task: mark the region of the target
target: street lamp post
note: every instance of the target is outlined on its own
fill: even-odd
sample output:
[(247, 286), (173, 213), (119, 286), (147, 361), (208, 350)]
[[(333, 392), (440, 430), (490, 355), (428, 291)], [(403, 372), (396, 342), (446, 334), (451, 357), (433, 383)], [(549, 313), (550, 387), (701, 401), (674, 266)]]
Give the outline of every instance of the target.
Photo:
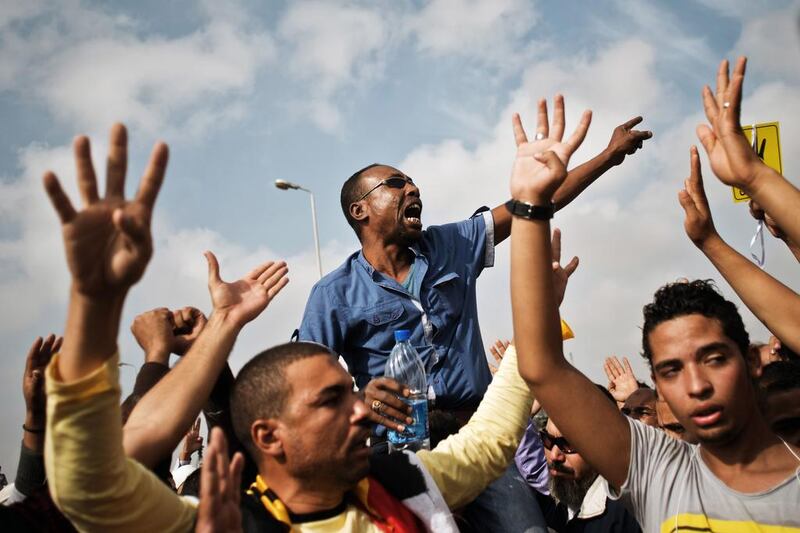
[(313, 234), (316, 252), (316, 259), (320, 280), (323, 275), (319, 240), (316, 214), (315, 201), (312, 191), (297, 184), (283, 180), (277, 179), (274, 183), (277, 188), (283, 190), (300, 190), (308, 193), (310, 197), (312, 220)]

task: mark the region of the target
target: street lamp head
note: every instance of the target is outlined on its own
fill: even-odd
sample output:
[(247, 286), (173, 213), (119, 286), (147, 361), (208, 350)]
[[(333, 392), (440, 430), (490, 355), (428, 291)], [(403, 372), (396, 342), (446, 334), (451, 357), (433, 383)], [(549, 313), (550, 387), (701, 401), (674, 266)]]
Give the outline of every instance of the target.
[(282, 190), (286, 190), (293, 189), (295, 190), (300, 188), (299, 186), (293, 183), (284, 180), (278, 179), (274, 181), (274, 183), (276, 187)]

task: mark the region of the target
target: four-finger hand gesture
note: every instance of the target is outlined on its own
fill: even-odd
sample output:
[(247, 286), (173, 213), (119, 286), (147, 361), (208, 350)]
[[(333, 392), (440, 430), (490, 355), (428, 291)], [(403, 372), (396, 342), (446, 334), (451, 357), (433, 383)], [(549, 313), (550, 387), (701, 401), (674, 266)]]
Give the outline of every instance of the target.
[(242, 533), (242, 522), (240, 506), (241, 492), (240, 485), (244, 459), (243, 455), (238, 451), (229, 462), (227, 441), (222, 430), (214, 427), (211, 432), (205, 461), (201, 468), (200, 499), (195, 529), (195, 533)]
[(192, 425), (184, 438), (183, 447), (180, 453), (180, 459), (184, 461), (190, 460), (191, 456), (194, 452), (202, 450), (203, 446), (203, 440), (200, 434), (201, 419), (199, 417)]
[(619, 403), (624, 403), (631, 394), (636, 391), (639, 387), (638, 383), (629, 361), (625, 356), (621, 364), (616, 356), (605, 358), (604, 369), (609, 381), (608, 389), (614, 398)]
[(222, 313), (238, 327), (242, 327), (260, 314), (289, 281), (286, 276), (288, 269), (285, 262), (266, 262), (253, 269), (243, 278), (234, 282), (224, 282), (220, 277), (218, 261), (214, 254), (209, 251), (204, 254), (208, 262), (208, 285), (215, 313)]
[(564, 110), (564, 99), (558, 94), (555, 98), (555, 114), (551, 128), (548, 119), (546, 100), (540, 100), (538, 106), (537, 132), (534, 141), (530, 142), (527, 137), (518, 114), (513, 116), (513, 126), (517, 152), (511, 176), (511, 196), (515, 199), (539, 205), (550, 202), (553, 195), (566, 177), (566, 167), (571, 156), (583, 141), (591, 121), (591, 111), (585, 111), (578, 126), (568, 140), (562, 141), (565, 127)]
[(690, 176), (684, 181), (684, 188), (679, 193), (679, 201), (685, 212), (685, 218), (684, 225), (687, 235), (697, 247), (702, 248), (709, 238), (717, 235), (713, 220), (704, 188), (702, 178), (698, 150), (693, 145), (690, 150)]
[(610, 161), (612, 165), (620, 165), (624, 160), (626, 155), (631, 155), (643, 147), (643, 141), (652, 138), (652, 131), (643, 131), (632, 129), (644, 119), (640, 115), (615, 128), (610, 139), (607, 149), (611, 156)]
[(724, 183), (748, 191), (752, 183), (761, 171), (768, 169), (753, 150), (741, 128), (740, 121), (742, 90), (746, 66), (746, 58), (740, 57), (735, 65), (732, 80), (729, 76), (729, 65), (727, 59), (721, 62), (718, 70), (716, 91), (713, 95), (708, 85), (703, 88), (703, 101), (705, 113), (709, 123), (698, 126), (697, 134), (708, 155), (713, 172)]
[(156, 143), (134, 200), (125, 200), (124, 190), (127, 161), (127, 132), (122, 124), (112, 126), (107, 167), (105, 197), (99, 198), (96, 176), (91, 158), (89, 140), (83, 136), (76, 138), (73, 145), (77, 171), (78, 186), (85, 207), (80, 211), (76, 211), (55, 175), (48, 171), (44, 176), (44, 186), (61, 221), (67, 261), (72, 277), (73, 286), (79, 293), (89, 296), (115, 296), (123, 293), (141, 278), (152, 254), (151, 217), (154, 204), (163, 180), (168, 158), (168, 149), (165, 143)]
[(60, 349), (63, 339), (52, 334), (45, 339), (38, 337), (32, 345), (27, 355), (23, 380), (23, 394), (26, 406), (26, 427), (39, 430), (43, 428), (46, 414), (46, 394), (44, 384), (44, 372), (52, 357)]

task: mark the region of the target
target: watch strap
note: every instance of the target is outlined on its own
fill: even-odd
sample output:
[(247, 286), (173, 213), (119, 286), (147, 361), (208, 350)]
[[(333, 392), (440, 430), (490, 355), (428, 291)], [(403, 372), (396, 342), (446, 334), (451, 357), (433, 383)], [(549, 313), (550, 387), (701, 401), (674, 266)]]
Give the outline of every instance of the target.
[(553, 218), (555, 210), (555, 205), (551, 203), (545, 206), (535, 205), (525, 202), (512, 199), (505, 203), (506, 208), (512, 215), (532, 220), (548, 220)]

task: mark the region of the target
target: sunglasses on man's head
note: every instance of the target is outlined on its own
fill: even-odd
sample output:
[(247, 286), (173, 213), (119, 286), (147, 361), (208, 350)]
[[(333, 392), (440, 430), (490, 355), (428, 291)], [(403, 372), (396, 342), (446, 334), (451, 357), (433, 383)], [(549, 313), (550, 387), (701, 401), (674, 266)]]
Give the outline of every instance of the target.
[(381, 186), (385, 185), (391, 188), (398, 189), (404, 188), (407, 183), (413, 185), (413, 181), (410, 177), (396, 176), (392, 176), (381, 181), (357, 200), (357, 202), (362, 200), (375, 190)]
[(545, 430), (540, 430), (539, 434), (543, 444), (546, 449), (551, 450), (554, 446), (558, 446), (561, 451), (565, 454), (573, 454), (578, 452), (572, 447), (564, 437), (555, 437), (551, 435)]

